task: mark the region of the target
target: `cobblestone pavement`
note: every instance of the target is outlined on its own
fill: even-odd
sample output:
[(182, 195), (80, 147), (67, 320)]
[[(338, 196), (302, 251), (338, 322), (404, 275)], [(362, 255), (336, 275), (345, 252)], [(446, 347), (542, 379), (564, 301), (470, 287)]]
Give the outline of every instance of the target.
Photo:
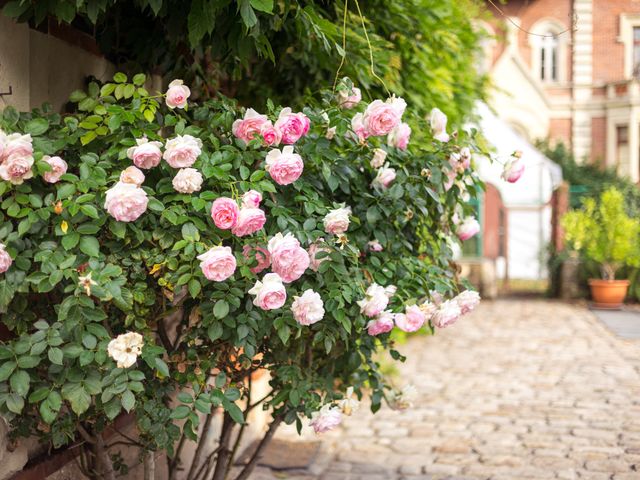
[(293, 474), (260, 469), (252, 476), (253, 480), (280, 478), (295, 480), (376, 480), (427, 479), (472, 480), (535, 479), (640, 480), (640, 341), (628, 341), (615, 337), (586, 309), (556, 302), (514, 299), (483, 303), (476, 312), (433, 337), (415, 337), (399, 348), (408, 358), (401, 371), (398, 387), (409, 381), (416, 386), (421, 396), (413, 409), (399, 413), (384, 407), (376, 416), (370, 414), (366, 406), (344, 422), (343, 428), (322, 437), (324, 454), (310, 470)]

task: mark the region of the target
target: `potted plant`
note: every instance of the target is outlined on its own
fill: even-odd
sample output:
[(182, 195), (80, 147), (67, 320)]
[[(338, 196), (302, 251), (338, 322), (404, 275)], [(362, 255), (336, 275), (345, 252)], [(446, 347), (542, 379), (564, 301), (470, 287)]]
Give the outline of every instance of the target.
[(640, 229), (640, 220), (630, 217), (625, 210), (623, 193), (612, 187), (602, 193), (597, 202), (594, 198), (585, 200), (582, 209), (569, 212), (562, 218), (562, 225), (565, 231), (565, 237), (571, 248), (582, 254), (584, 258), (598, 264), (601, 272), (601, 279), (588, 279), (593, 299), (597, 308), (619, 308), (624, 301), (629, 285), (628, 279), (616, 279), (616, 272), (623, 266), (638, 266), (640, 262), (640, 251), (638, 244)]

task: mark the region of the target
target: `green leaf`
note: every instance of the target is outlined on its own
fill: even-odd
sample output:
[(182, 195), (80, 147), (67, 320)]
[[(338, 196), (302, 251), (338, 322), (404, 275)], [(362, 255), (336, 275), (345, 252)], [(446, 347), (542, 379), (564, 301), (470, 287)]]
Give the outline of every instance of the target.
[(84, 236), (80, 239), (79, 246), (80, 250), (87, 255), (91, 257), (100, 257), (100, 248), (98, 240), (94, 237), (88, 236)]
[(256, 10), (258, 10), (267, 13), (272, 13), (273, 11), (274, 4), (273, 0), (250, 0), (250, 3), (252, 7)]
[(215, 14), (217, 9), (216, 3), (209, 0), (193, 0), (187, 19), (189, 43), (192, 47), (196, 47), (206, 34), (211, 33), (216, 23), (216, 18)]
[(163, 2), (163, 0), (148, 0), (148, 3), (151, 8), (156, 16), (157, 16), (162, 6)]
[(139, 73), (133, 76), (132, 80), (133, 84), (137, 86), (143, 86), (146, 80), (146, 75), (142, 73)]
[(62, 245), (67, 251), (73, 249), (78, 243), (80, 239), (80, 235), (78, 233), (72, 232), (62, 237), (61, 241)]
[(133, 393), (129, 390), (125, 390), (122, 395), (121, 400), (121, 404), (125, 411), (130, 412), (133, 408), (135, 405), (135, 397)]
[(48, 396), (49, 392), (49, 387), (41, 387), (30, 394), (28, 398), (29, 403), (37, 403), (43, 400)]
[(221, 323), (217, 322), (211, 325), (210, 325), (207, 331), (208, 336), (211, 341), (214, 341), (222, 337), (223, 333), (223, 328)]
[(25, 133), (29, 133), (33, 136), (38, 136), (44, 134), (48, 130), (49, 126), (49, 121), (43, 118), (37, 118), (30, 121), (25, 125), (24, 129)]
[(95, 348), (97, 344), (97, 340), (96, 337), (89, 333), (85, 333), (82, 337), (82, 342), (83, 344), (86, 348), (91, 350)]
[(91, 397), (85, 390), (81, 384), (66, 384), (62, 390), (62, 396), (70, 402), (72, 410), (78, 415), (80, 415), (89, 409), (91, 402)]
[(97, 210), (95, 206), (88, 204), (84, 204), (80, 206), (80, 211), (89, 217), (96, 219), (100, 217)]
[(50, 424), (54, 422), (57, 417), (58, 413), (57, 411), (52, 410), (48, 401), (45, 401), (40, 404), (39, 409), (40, 414), (42, 419), (45, 423)]
[(231, 417), (236, 423), (240, 424), (244, 424), (244, 417), (242, 411), (235, 403), (231, 402), (225, 398), (224, 398), (222, 403), (225, 410), (229, 413)]
[(114, 76), (113, 78), (114, 82), (119, 83), (123, 83), (127, 82), (127, 77), (124, 73), (120, 72), (117, 72)]
[(229, 304), (224, 300), (218, 300), (215, 305), (213, 311), (215, 317), (221, 319), (227, 316), (227, 315), (229, 311)]
[(240, 0), (240, 12), (243, 22), (247, 28), (251, 28), (257, 24), (258, 20), (253, 9), (251, 5), (251, 0)]
[(20, 368), (33, 368), (39, 364), (41, 359), (37, 356), (25, 355), (18, 358), (17, 363)]
[(170, 375), (169, 369), (167, 365), (162, 359), (158, 358), (155, 359), (156, 368), (161, 375), (165, 377), (169, 377)]
[(11, 376), (10, 380), (10, 384), (12, 391), (16, 393), (22, 397), (26, 397), (30, 384), (30, 377), (27, 372), (22, 370), (18, 370)]
[(17, 414), (21, 413), (24, 406), (24, 399), (19, 395), (15, 393), (7, 395), (6, 404), (7, 408), (12, 412)]
[(188, 289), (190, 294), (192, 298), (196, 298), (200, 292), (201, 290), (201, 286), (200, 282), (196, 279), (191, 279), (188, 283)]
[(23, 14), (31, 7), (31, 3), (21, 0), (14, 0), (7, 3), (4, 7), (2, 13), (8, 17), (13, 18), (18, 18)]
[(191, 408), (185, 405), (179, 405), (170, 413), (170, 418), (178, 420), (186, 418), (191, 412)]

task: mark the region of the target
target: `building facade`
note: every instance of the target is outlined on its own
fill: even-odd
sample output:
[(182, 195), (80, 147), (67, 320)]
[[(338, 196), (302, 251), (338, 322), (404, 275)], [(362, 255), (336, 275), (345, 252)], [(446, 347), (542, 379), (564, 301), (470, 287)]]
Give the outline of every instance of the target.
[(490, 36), (484, 45), (485, 59), (483, 67), (488, 69), (496, 88), (490, 103), (497, 113), (525, 138), (531, 141), (542, 138), (563, 142), (570, 146), (578, 162), (592, 162), (615, 168), (620, 175), (629, 177), (634, 182), (640, 181), (640, 0), (508, 0), (505, 4), (487, 5), (495, 19), (481, 24)]

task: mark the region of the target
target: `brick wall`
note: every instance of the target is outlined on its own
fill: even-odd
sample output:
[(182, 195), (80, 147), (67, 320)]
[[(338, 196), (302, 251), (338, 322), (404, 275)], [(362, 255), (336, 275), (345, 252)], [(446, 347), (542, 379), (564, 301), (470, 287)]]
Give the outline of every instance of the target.
[(591, 123), (592, 142), (591, 161), (600, 165), (604, 165), (606, 154), (606, 117), (593, 117)]
[(549, 137), (552, 142), (562, 142), (569, 147), (571, 147), (572, 125), (572, 121), (570, 118), (562, 119), (552, 118), (550, 120), (549, 133)]

